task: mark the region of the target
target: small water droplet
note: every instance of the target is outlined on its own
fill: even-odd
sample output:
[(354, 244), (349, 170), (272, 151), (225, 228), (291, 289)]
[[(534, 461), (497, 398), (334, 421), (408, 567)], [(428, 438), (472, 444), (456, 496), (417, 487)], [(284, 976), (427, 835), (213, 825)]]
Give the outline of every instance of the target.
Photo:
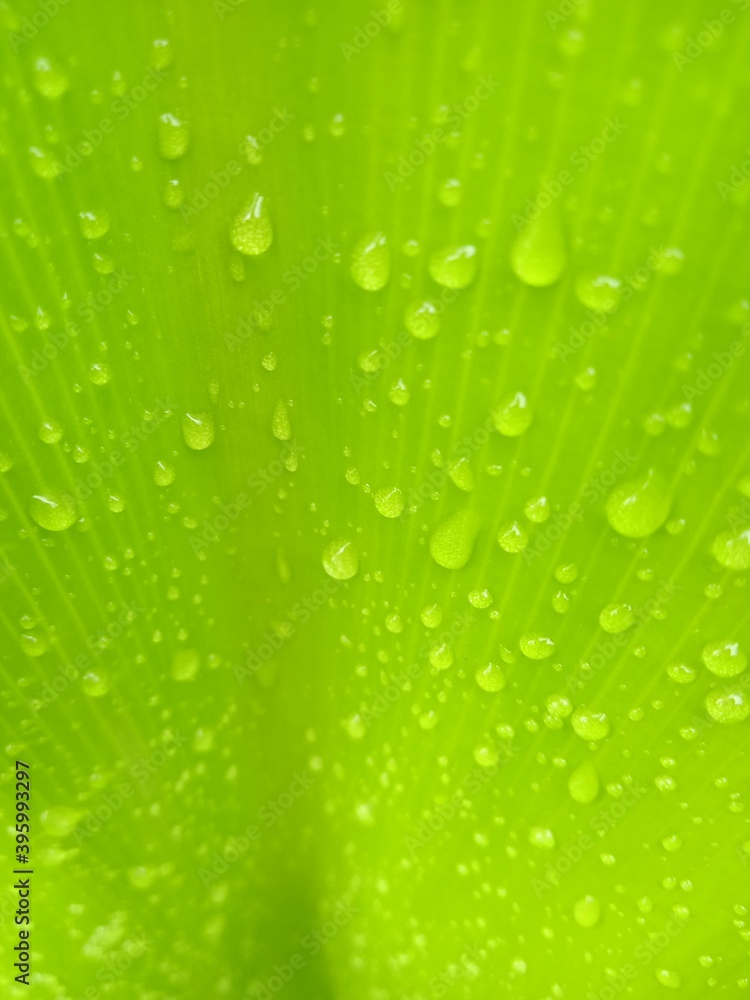
[(400, 516), (404, 510), (405, 502), (402, 491), (396, 487), (385, 487), (378, 490), (374, 495), (374, 501), (377, 511), (383, 516), (387, 518), (396, 518)]
[(183, 119), (171, 113), (166, 113), (159, 116), (158, 135), (158, 143), (160, 155), (167, 160), (175, 160), (181, 158), (187, 150), (190, 138), (189, 127)]
[(554, 205), (540, 212), (536, 218), (528, 222), (516, 238), (511, 251), (511, 265), (514, 272), (525, 284), (534, 287), (547, 287), (558, 281), (566, 265), (567, 256), (559, 214)]
[(668, 516), (671, 504), (666, 485), (662, 477), (654, 469), (649, 469), (646, 473), (615, 488), (611, 493), (606, 503), (606, 514), (611, 527), (620, 534), (629, 538), (641, 538), (651, 534), (664, 524)]
[(497, 430), (506, 437), (515, 437), (521, 435), (527, 430), (534, 418), (526, 396), (521, 392), (516, 392), (506, 397), (492, 412), (493, 421)]
[(68, 494), (58, 491), (47, 491), (46, 493), (33, 496), (29, 506), (29, 512), (34, 521), (43, 529), (51, 531), (62, 531), (71, 527), (77, 519), (77, 506), (73, 497)]
[(469, 510), (461, 510), (444, 519), (436, 528), (430, 540), (430, 553), (437, 564), (447, 569), (459, 569), (466, 565), (472, 555), (474, 544), (479, 528), (479, 519), (477, 514)]
[(702, 651), (702, 658), (705, 665), (716, 676), (727, 678), (737, 676), (745, 670), (747, 665), (747, 657), (736, 642), (725, 640), (711, 642), (705, 645)]
[(215, 438), (215, 433), (213, 417), (208, 413), (186, 413), (182, 420), (182, 428), (184, 443), (192, 450), (199, 451), (207, 449), (213, 442)]
[(431, 277), (438, 284), (449, 289), (460, 290), (469, 286), (474, 280), (477, 269), (477, 249), (472, 245), (468, 244), (461, 246), (450, 246), (442, 249), (432, 254), (429, 260), (428, 269)]
[(610, 730), (610, 725), (605, 713), (593, 710), (583, 706), (579, 706), (573, 711), (572, 725), (576, 735), (589, 742), (596, 742), (605, 738)]

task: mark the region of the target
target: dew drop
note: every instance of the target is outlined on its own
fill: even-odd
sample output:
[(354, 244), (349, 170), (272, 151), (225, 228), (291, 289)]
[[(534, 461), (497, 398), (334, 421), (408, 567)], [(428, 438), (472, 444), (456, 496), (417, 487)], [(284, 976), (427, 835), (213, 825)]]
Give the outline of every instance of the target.
[(353, 543), (345, 539), (340, 538), (332, 541), (324, 549), (322, 558), (324, 569), (329, 576), (336, 580), (349, 580), (357, 574), (359, 566), (359, 558), (358, 553)]
[(510, 554), (516, 554), (521, 552), (527, 547), (529, 539), (528, 533), (525, 527), (519, 521), (512, 521), (501, 525), (498, 531), (497, 538), (498, 543), (501, 549)]
[(38, 57), (34, 63), (33, 72), (33, 78), (34, 86), (41, 95), (50, 99), (55, 99), (61, 96), (69, 87), (69, 79), (63, 70), (44, 57)]
[(573, 800), (581, 804), (587, 804), (595, 800), (599, 792), (600, 784), (598, 775), (594, 767), (590, 762), (586, 762), (573, 771), (568, 780), (568, 790)]
[(604, 608), (599, 616), (599, 623), (602, 629), (610, 634), (618, 634), (624, 632), (634, 624), (635, 620), (635, 616), (632, 609), (628, 604), (611, 604)]
[(552, 656), (555, 650), (555, 643), (551, 638), (532, 633), (524, 633), (519, 640), (519, 646), (523, 654), (528, 658), (534, 660), (541, 660)]
[(546, 287), (552, 285), (560, 278), (565, 266), (567, 257), (560, 219), (556, 207), (552, 206), (543, 211), (518, 234), (511, 250), (511, 265), (514, 272), (525, 284), (534, 287)]
[(355, 283), (364, 290), (371, 291), (377, 291), (381, 289), (387, 284), (390, 274), (390, 253), (385, 235), (379, 231), (368, 234), (357, 243), (352, 254), (350, 266), (350, 272)]
[(158, 144), (160, 155), (167, 160), (175, 160), (181, 158), (187, 150), (190, 138), (189, 129), (185, 121), (172, 113), (165, 113), (159, 117), (158, 132)]
[(702, 658), (705, 665), (712, 673), (718, 676), (727, 678), (737, 676), (745, 670), (747, 665), (747, 658), (745, 654), (739, 647), (738, 643), (725, 640), (712, 642), (705, 645), (702, 651)]
[(194, 649), (180, 649), (175, 652), (172, 660), (171, 675), (174, 680), (184, 682), (193, 680), (198, 672), (200, 665), (200, 655), (198, 651)]
[(213, 442), (215, 438), (215, 433), (213, 417), (208, 413), (199, 413), (195, 414), (187, 413), (182, 418), (182, 432), (185, 443), (191, 450), (200, 451), (207, 449)]
[(164, 487), (169, 485), (175, 480), (175, 471), (172, 465), (161, 461), (157, 461), (154, 471), (154, 481), (156, 485)]
[(524, 433), (531, 424), (533, 415), (526, 396), (521, 392), (517, 392), (506, 397), (492, 412), (493, 421), (497, 430), (506, 437), (515, 437)]
[(82, 676), (81, 681), (81, 686), (84, 693), (91, 697), (102, 697), (109, 691), (109, 678), (107, 674), (100, 669), (89, 671)]
[(396, 487), (385, 487), (378, 490), (374, 495), (374, 501), (376, 509), (381, 515), (387, 518), (397, 518), (403, 513), (405, 502), (402, 491)]
[(646, 473), (615, 488), (606, 501), (606, 516), (612, 528), (621, 535), (630, 538), (641, 538), (651, 534), (664, 524), (668, 516), (671, 505), (665, 482), (655, 470), (649, 469)]
[(267, 252), (273, 241), (273, 229), (266, 200), (261, 194), (255, 193), (235, 218), (230, 230), (230, 239), (233, 246), (240, 252), (249, 256), (257, 256)]
[(78, 217), (79, 227), (82, 235), (89, 240), (96, 240), (102, 238), (109, 230), (110, 222), (108, 214), (102, 210), (96, 211), (83, 211), (79, 212)]
[(506, 686), (506, 680), (504, 672), (500, 666), (489, 661), (485, 666), (477, 668), (475, 675), (476, 682), (482, 690), (492, 693), (501, 691)]
[(434, 303), (430, 300), (426, 300), (411, 305), (405, 310), (404, 320), (407, 331), (416, 339), (425, 340), (434, 338), (439, 331), (440, 325), (439, 313)]
[(582, 305), (594, 311), (610, 313), (616, 309), (619, 303), (621, 292), (621, 282), (612, 276), (600, 274), (582, 274), (576, 279), (575, 290), (576, 294)]
[(472, 554), (474, 545), (479, 528), (479, 519), (477, 514), (469, 510), (461, 510), (444, 519), (433, 532), (429, 545), (431, 556), (437, 564), (447, 569), (459, 569), (466, 565)]
[(429, 260), (428, 269), (431, 277), (438, 284), (449, 289), (460, 290), (469, 286), (475, 278), (477, 267), (477, 248), (470, 244), (461, 246), (450, 246), (433, 253)]
[(711, 548), (712, 555), (722, 567), (735, 571), (741, 571), (750, 569), (750, 527), (740, 532), (728, 531), (721, 533), (714, 541)]
[(287, 408), (281, 400), (276, 405), (272, 419), (272, 433), (279, 441), (289, 441), (292, 436), (292, 428)]
[(77, 519), (77, 506), (73, 497), (68, 494), (57, 491), (49, 491), (43, 494), (34, 495), (30, 501), (29, 512), (34, 521), (42, 528), (49, 531), (62, 531), (71, 527)]
[(586, 895), (574, 904), (573, 912), (574, 918), (581, 927), (588, 928), (595, 926), (599, 922), (601, 914), (601, 905), (599, 900), (595, 897), (591, 895)]
[(573, 711), (572, 722), (573, 729), (578, 736), (589, 742), (596, 742), (605, 738), (610, 730), (610, 725), (605, 713), (592, 710), (584, 706), (579, 706)]
[(499, 759), (497, 748), (489, 744), (483, 744), (476, 747), (473, 753), (475, 761), (479, 766), (487, 768), (492, 768), (496, 766)]

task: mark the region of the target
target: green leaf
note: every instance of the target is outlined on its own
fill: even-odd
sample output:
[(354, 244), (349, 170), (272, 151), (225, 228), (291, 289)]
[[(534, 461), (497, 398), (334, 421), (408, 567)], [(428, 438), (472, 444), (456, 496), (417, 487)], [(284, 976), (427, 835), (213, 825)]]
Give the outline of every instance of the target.
[[(0, 6), (4, 40), (0, 134), (2, 389), (0, 400), (0, 617), (3, 626), (4, 872), (31, 867), (31, 995), (22, 983), (19, 888), (6, 890), (6, 996), (139, 998), (486, 998), (742, 997), (748, 988), (748, 784), (750, 507), (747, 241), (749, 24), (745, 0), (668, 9), (657, 4), (402, 2), (259, 5), (237, 0), (134, 8), (45, 0)], [(30, 842), (14, 820), (14, 770), (30, 774)]]

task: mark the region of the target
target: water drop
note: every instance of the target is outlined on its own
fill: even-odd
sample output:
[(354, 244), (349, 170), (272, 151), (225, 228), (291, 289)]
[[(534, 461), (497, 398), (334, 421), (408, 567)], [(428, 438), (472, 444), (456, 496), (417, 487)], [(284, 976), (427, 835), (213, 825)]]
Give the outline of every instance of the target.
[(322, 558), (324, 568), (330, 577), (337, 580), (349, 580), (357, 574), (359, 566), (359, 560), (358, 553), (352, 542), (345, 539), (340, 538), (332, 541), (324, 549)]
[(193, 680), (199, 670), (200, 664), (200, 655), (198, 651), (194, 649), (180, 649), (175, 652), (172, 660), (171, 675), (174, 680), (183, 682)]
[(157, 461), (154, 471), (154, 482), (159, 486), (168, 486), (175, 480), (175, 471), (172, 465), (161, 461)]
[(542, 827), (534, 827), (529, 830), (529, 844), (543, 850), (550, 850), (554, 848), (556, 841), (553, 833), (550, 829)]
[(578, 767), (569, 777), (568, 786), (569, 793), (573, 800), (581, 804), (587, 804), (593, 801), (598, 795), (600, 786), (599, 777), (592, 763), (586, 762)]
[(588, 928), (595, 926), (600, 921), (601, 911), (601, 905), (598, 899), (592, 895), (588, 895), (575, 902), (573, 910), (574, 918), (581, 927)]
[(501, 525), (498, 531), (497, 538), (498, 543), (502, 550), (513, 555), (522, 552), (528, 545), (529, 537), (525, 527), (518, 520)]
[(377, 511), (383, 516), (389, 518), (397, 518), (402, 514), (405, 504), (404, 497), (402, 491), (396, 487), (385, 487), (378, 490), (374, 495), (374, 501)]
[(473, 754), (476, 763), (482, 767), (488, 768), (492, 768), (498, 764), (499, 756), (497, 749), (493, 746), (488, 744), (484, 744), (476, 747)]
[(381, 232), (373, 232), (362, 238), (356, 245), (351, 257), (350, 272), (356, 284), (361, 288), (368, 291), (377, 291), (381, 289), (387, 284), (390, 274), (390, 253), (385, 235)]
[(519, 646), (523, 654), (528, 658), (534, 660), (541, 660), (552, 656), (555, 650), (555, 643), (551, 638), (531, 633), (524, 633), (519, 640)]
[(642, 538), (655, 532), (667, 519), (671, 505), (665, 482), (655, 470), (649, 469), (645, 474), (615, 488), (611, 493), (606, 503), (606, 516), (612, 528), (620, 534), (629, 538)]
[(55, 99), (61, 96), (69, 87), (69, 80), (65, 72), (43, 56), (35, 60), (32, 74), (34, 85), (41, 95), (50, 99)]
[(477, 514), (468, 510), (461, 510), (446, 518), (437, 526), (430, 540), (430, 553), (437, 564), (447, 569), (459, 569), (466, 565), (472, 554), (474, 545), (479, 528), (479, 519)]
[(256, 193), (246, 203), (233, 222), (230, 231), (230, 240), (235, 249), (248, 256), (257, 256), (266, 252), (272, 244), (273, 238), (273, 229), (266, 200), (261, 194)]
[(539, 213), (536, 219), (529, 222), (516, 238), (511, 251), (511, 265), (514, 272), (523, 282), (532, 287), (546, 287), (555, 283), (560, 277), (564, 269), (567, 257), (560, 220), (557, 209), (553, 206)]
[(475, 679), (480, 688), (487, 692), (493, 693), (501, 691), (506, 686), (506, 679), (502, 668), (496, 664), (489, 662), (484, 666), (477, 668), (475, 675)]
[(598, 274), (582, 274), (576, 279), (575, 290), (579, 301), (586, 307), (592, 310), (609, 313), (614, 311), (619, 303), (621, 292), (621, 282), (617, 279), (608, 275)]
[(181, 158), (187, 150), (189, 143), (189, 128), (184, 120), (171, 113), (165, 113), (159, 117), (158, 134), (158, 143), (160, 155), (167, 160), (175, 160)]
[(635, 620), (635, 616), (632, 609), (629, 605), (623, 603), (621, 604), (611, 604), (604, 608), (599, 616), (599, 623), (602, 629), (610, 634), (618, 634), (624, 632), (634, 624)]
[(185, 444), (192, 450), (199, 451), (207, 449), (214, 442), (215, 434), (213, 417), (208, 413), (186, 413), (182, 420), (182, 431)]
[(572, 725), (576, 735), (589, 742), (596, 742), (605, 738), (610, 730), (610, 725), (605, 713), (592, 710), (584, 706), (578, 706), (575, 710), (572, 717)]
[(443, 615), (440, 607), (436, 604), (432, 604), (424, 607), (420, 614), (421, 622), (428, 628), (436, 628), (441, 624)]
[(719, 534), (711, 546), (711, 553), (721, 566), (729, 570), (740, 571), (750, 569), (750, 529), (746, 529), (740, 532), (728, 531)]
[(291, 439), (292, 435), (292, 428), (287, 408), (281, 400), (276, 405), (272, 419), (272, 433), (278, 440), (287, 441)]
[(109, 230), (110, 222), (108, 214), (102, 210), (96, 211), (81, 211), (78, 215), (79, 227), (82, 234), (87, 240), (96, 240), (102, 238)]
[(747, 658), (745, 654), (739, 647), (738, 643), (724, 640), (712, 642), (705, 645), (702, 651), (702, 658), (705, 665), (713, 674), (722, 677), (733, 677), (738, 675), (746, 669), (747, 663)]
[(492, 416), (496, 429), (506, 437), (515, 437), (524, 433), (531, 424), (533, 415), (526, 397), (522, 392), (517, 392), (506, 397), (492, 412)]
[(109, 689), (109, 676), (100, 669), (89, 671), (82, 676), (81, 681), (81, 686), (84, 693), (91, 697), (101, 697), (107, 693)]
[(68, 494), (57, 491), (49, 491), (44, 494), (39, 494), (32, 497), (29, 507), (29, 512), (34, 521), (45, 530), (54, 531), (62, 531), (71, 527), (77, 519), (77, 506), (73, 497)]
[(416, 339), (427, 340), (436, 336), (440, 327), (439, 313), (434, 303), (430, 299), (413, 304), (406, 309), (404, 316), (404, 320), (407, 331)]
[(427, 269), (434, 281), (444, 287), (455, 290), (460, 290), (469, 286), (475, 278), (477, 267), (476, 247), (470, 245), (445, 247), (431, 255)]

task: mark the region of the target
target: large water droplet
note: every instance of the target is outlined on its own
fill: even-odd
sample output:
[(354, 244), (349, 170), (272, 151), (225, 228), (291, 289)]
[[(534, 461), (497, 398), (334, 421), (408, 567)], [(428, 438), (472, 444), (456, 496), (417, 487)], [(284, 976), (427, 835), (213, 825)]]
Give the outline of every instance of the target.
[(385, 235), (381, 232), (373, 232), (362, 238), (357, 244), (352, 254), (350, 268), (351, 274), (356, 284), (361, 288), (368, 291), (376, 291), (381, 289), (387, 284), (390, 274), (390, 253)]
[(505, 397), (501, 402), (492, 412), (493, 421), (497, 430), (505, 436), (514, 437), (523, 434), (531, 424), (533, 415), (526, 396), (520, 391)]
[(589, 742), (596, 742), (605, 738), (609, 733), (610, 725), (605, 713), (593, 710), (583, 706), (579, 706), (574, 710), (572, 718), (572, 725), (576, 735)]
[(592, 310), (606, 312), (613, 312), (618, 306), (621, 293), (621, 281), (609, 275), (587, 273), (579, 276), (576, 281), (575, 288), (576, 294), (579, 300), (583, 305)]
[(740, 571), (750, 569), (750, 527), (740, 532), (728, 531), (721, 533), (714, 541), (711, 548), (712, 555), (724, 568), (735, 571)]
[(181, 158), (187, 150), (189, 143), (189, 128), (184, 120), (171, 113), (165, 113), (159, 117), (158, 136), (158, 145), (161, 156), (168, 160), (175, 160)]
[(705, 665), (711, 672), (720, 677), (733, 677), (743, 672), (747, 665), (747, 657), (736, 642), (724, 640), (712, 642), (705, 645), (702, 651), (702, 658)]
[(573, 911), (575, 920), (581, 927), (588, 928), (595, 926), (600, 921), (601, 911), (601, 905), (599, 900), (595, 897), (591, 895), (587, 895), (577, 901), (574, 905)]
[(706, 709), (709, 715), (714, 721), (724, 724), (734, 724), (744, 721), (750, 714), (750, 700), (746, 691), (741, 684), (737, 683), (723, 688), (715, 689), (709, 692), (705, 700)]
[(625, 631), (633, 625), (635, 621), (635, 616), (632, 609), (629, 605), (623, 603), (621, 604), (611, 604), (604, 608), (599, 616), (599, 622), (602, 629), (611, 634), (617, 634)]
[(352, 542), (345, 539), (340, 538), (332, 541), (324, 549), (322, 558), (324, 568), (330, 577), (337, 580), (349, 580), (357, 574), (359, 566), (359, 558), (358, 553)]
[(435, 282), (449, 289), (460, 290), (469, 286), (475, 278), (477, 267), (477, 249), (472, 245), (446, 247), (436, 252), (430, 257), (428, 267), (430, 275)]
[(504, 688), (506, 683), (506, 679), (502, 668), (498, 665), (489, 661), (486, 665), (478, 668), (475, 673), (475, 679), (480, 688), (487, 692), (493, 693), (498, 692)]
[(430, 553), (437, 564), (447, 569), (459, 569), (466, 565), (472, 555), (474, 544), (479, 527), (479, 518), (475, 512), (468, 510), (461, 510), (446, 518), (437, 526), (430, 540)]
[(33, 496), (29, 506), (29, 512), (34, 521), (45, 530), (54, 531), (62, 531), (71, 527), (77, 519), (77, 506), (74, 498), (68, 494), (58, 491), (50, 491)]
[(385, 487), (380, 489), (375, 493), (374, 498), (375, 507), (380, 514), (388, 518), (398, 518), (404, 510), (405, 502), (402, 491), (396, 487)]
[(555, 643), (551, 638), (531, 633), (526, 633), (519, 638), (519, 646), (522, 652), (527, 658), (535, 660), (541, 660), (550, 657), (555, 652)]
[(555, 283), (560, 277), (564, 269), (567, 257), (560, 219), (556, 207), (552, 206), (539, 214), (536, 219), (530, 221), (518, 235), (511, 250), (511, 265), (514, 272), (523, 282), (532, 287), (546, 287)]
[(611, 527), (620, 534), (629, 538), (642, 538), (655, 532), (666, 520), (671, 506), (671, 502), (665, 482), (655, 470), (649, 469), (646, 473), (615, 488), (610, 495), (606, 504), (606, 514)]
[(258, 256), (267, 251), (273, 242), (273, 228), (265, 197), (256, 192), (235, 218), (230, 230), (230, 238), (233, 246), (242, 253), (249, 256)]
[(417, 339), (427, 340), (433, 338), (438, 333), (440, 325), (439, 313), (434, 303), (428, 299), (421, 302), (413, 304), (407, 308), (404, 317), (404, 321), (408, 332)]
[(578, 767), (569, 777), (568, 786), (569, 792), (574, 801), (583, 804), (587, 804), (593, 801), (598, 795), (600, 784), (598, 775), (594, 767), (589, 761)]
[(182, 430), (185, 443), (191, 450), (201, 451), (206, 449), (214, 442), (215, 434), (213, 417), (208, 413), (186, 413), (182, 420)]

